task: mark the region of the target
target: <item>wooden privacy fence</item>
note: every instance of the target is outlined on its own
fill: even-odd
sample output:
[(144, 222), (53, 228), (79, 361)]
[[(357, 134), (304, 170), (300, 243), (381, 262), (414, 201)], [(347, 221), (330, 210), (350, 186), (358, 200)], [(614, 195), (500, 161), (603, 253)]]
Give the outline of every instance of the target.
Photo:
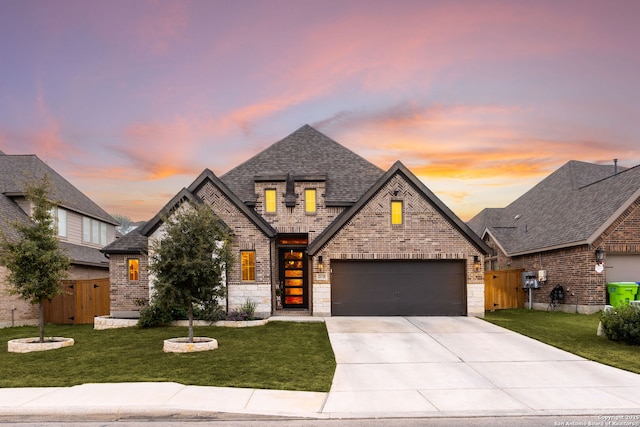
[(71, 324), (86, 324), (93, 323), (95, 316), (110, 315), (110, 283), (108, 278), (103, 279), (83, 280), (64, 280), (63, 283), (65, 293), (57, 296), (50, 302), (46, 302), (44, 308), (44, 313), (45, 321), (50, 323)]
[(519, 269), (517, 270), (509, 270), (485, 271), (485, 310), (492, 310), (514, 308), (524, 308), (524, 290), (522, 287), (522, 273), (524, 270)]

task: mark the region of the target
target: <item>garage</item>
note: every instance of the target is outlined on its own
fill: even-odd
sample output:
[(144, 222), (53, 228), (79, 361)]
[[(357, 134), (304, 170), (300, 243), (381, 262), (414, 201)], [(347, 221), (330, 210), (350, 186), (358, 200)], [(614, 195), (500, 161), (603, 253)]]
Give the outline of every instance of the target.
[(331, 294), (331, 314), (335, 316), (418, 316), (441, 315), (451, 316), (467, 314), (465, 284), (465, 262), (457, 260), (377, 260), (337, 261), (331, 260), (331, 279), (332, 283)]
[(605, 262), (606, 268), (606, 278), (607, 282), (635, 282), (640, 281), (640, 255), (625, 255), (620, 254), (616, 255), (607, 255)]

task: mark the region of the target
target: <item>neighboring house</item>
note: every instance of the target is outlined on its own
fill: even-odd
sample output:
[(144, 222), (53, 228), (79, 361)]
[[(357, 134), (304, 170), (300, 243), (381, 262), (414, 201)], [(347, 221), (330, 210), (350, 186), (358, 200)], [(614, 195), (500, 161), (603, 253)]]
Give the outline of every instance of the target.
[[(58, 204), (55, 214), (56, 227), (61, 246), (71, 258), (72, 264), (68, 278), (70, 280), (104, 279), (109, 277), (109, 265), (100, 249), (114, 240), (116, 221), (107, 213), (35, 155), (6, 155), (0, 151), (0, 227), (9, 237), (14, 239), (19, 237), (10, 225), (12, 221), (30, 221), (31, 205), (25, 197), (25, 184), (41, 178), (47, 174), (51, 182), (50, 198)], [(9, 286), (6, 280), (8, 273), (5, 267), (0, 267), (0, 326), (15, 324), (26, 324), (36, 322), (38, 318), (37, 307), (15, 296), (9, 296), (7, 292)]]
[(482, 259), (491, 249), (401, 163), (397, 162), (386, 172), (311, 127), (306, 125), (219, 177), (206, 168), (188, 188), (181, 190), (152, 220), (102, 249), (110, 260), (111, 290), (111, 313), (115, 316), (137, 316), (142, 301), (149, 300), (154, 284), (147, 271), (149, 241), (162, 236), (162, 219), (183, 203), (206, 203), (233, 232), (233, 253), (237, 261), (227, 274), (227, 309), (239, 308), (248, 298), (257, 304), (256, 314), (264, 316), (295, 312), (318, 316), (341, 315), (467, 315), (482, 316), (484, 312)]
[[(540, 287), (532, 291), (533, 308), (547, 309), (550, 291), (557, 285), (562, 285), (565, 291), (562, 310), (592, 313), (602, 309), (607, 301), (606, 283), (620, 281), (640, 281), (640, 166), (626, 169), (611, 165), (600, 165), (571, 160), (505, 208), (484, 210), (467, 223), (490, 246), (496, 250), (496, 256), (486, 259), (486, 270), (522, 269), (527, 272), (545, 271), (547, 280), (540, 283)], [(596, 252), (603, 258), (603, 263), (596, 259)]]

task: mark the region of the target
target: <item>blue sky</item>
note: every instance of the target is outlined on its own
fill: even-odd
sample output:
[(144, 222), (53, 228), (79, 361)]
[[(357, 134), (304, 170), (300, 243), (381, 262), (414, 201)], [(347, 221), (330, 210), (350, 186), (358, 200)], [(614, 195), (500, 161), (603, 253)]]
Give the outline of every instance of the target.
[(569, 159), (611, 164), (616, 157), (624, 167), (640, 164), (640, 50), (639, 1), (401, 1), (353, 0), (126, 1), (0, 0), (0, 149), (7, 154), (36, 154), (112, 214), (126, 214), (135, 220), (148, 220), (181, 188), (189, 185), (205, 167), (220, 175), (307, 123), (385, 169), (400, 159), (464, 221), (486, 207), (503, 207)]

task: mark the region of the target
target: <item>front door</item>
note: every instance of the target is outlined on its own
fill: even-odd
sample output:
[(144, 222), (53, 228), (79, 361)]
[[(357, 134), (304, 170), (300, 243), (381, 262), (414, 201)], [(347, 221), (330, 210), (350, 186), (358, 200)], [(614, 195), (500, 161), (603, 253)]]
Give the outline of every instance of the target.
[(293, 249), (280, 249), (280, 279), (282, 294), (282, 304), (283, 308), (308, 308), (308, 298), (306, 272), (306, 260), (304, 248), (295, 248)]

